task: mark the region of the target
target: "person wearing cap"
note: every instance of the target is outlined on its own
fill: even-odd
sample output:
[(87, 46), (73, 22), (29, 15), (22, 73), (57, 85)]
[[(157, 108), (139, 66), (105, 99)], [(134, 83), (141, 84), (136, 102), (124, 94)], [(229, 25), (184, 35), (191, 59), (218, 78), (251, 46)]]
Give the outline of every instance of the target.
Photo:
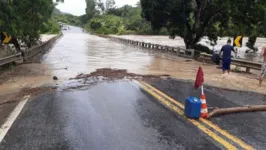
[(234, 49), (232, 45), (231, 47), (231, 42), (230, 38), (227, 42), (227, 44), (223, 46), (219, 54), (221, 57), (222, 52), (223, 53), (222, 58), (222, 65), (223, 73), (225, 73), (227, 71), (229, 75), (231, 70), (230, 68), (231, 62), (231, 56), (232, 50), (235, 54), (237, 53)]

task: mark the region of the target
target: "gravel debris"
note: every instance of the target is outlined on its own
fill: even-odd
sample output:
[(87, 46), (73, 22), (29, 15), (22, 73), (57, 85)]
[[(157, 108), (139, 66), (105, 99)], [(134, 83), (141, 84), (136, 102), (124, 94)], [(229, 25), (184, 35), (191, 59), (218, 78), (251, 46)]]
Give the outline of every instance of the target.
[(114, 79), (147, 79), (164, 77), (168, 77), (170, 75), (142, 75), (133, 73), (129, 73), (127, 70), (121, 69), (101, 68), (103, 69), (97, 69), (96, 71), (89, 74), (80, 74), (74, 78), (70, 78), (70, 80), (77, 79), (83, 79), (93, 77), (104, 77)]

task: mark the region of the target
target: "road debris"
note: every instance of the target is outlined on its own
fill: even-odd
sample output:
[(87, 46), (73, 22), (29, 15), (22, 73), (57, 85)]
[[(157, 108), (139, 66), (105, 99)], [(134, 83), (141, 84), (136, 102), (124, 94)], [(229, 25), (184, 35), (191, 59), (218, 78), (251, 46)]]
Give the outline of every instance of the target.
[(54, 75), (53, 80), (58, 80), (58, 78), (59, 77), (55, 76)]
[(97, 69), (96, 71), (89, 74), (80, 74), (74, 78), (70, 78), (70, 80), (77, 79), (81, 79), (93, 77), (105, 77), (113, 79), (125, 79), (123, 78), (130, 79), (141, 79), (145, 78), (145, 79), (165, 77), (166, 76), (168, 77), (169, 75), (143, 75), (132, 73), (127, 72), (127, 70), (121, 69), (101, 68), (103, 69)]

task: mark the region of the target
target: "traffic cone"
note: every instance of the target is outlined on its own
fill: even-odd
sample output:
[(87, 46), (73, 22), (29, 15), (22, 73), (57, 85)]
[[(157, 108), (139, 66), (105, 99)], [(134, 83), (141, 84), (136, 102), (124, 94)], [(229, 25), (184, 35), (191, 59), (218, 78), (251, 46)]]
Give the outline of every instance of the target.
[(206, 100), (206, 98), (204, 94), (202, 94), (200, 98), (202, 104), (201, 107), (201, 112), (200, 117), (203, 118), (208, 118), (208, 110)]

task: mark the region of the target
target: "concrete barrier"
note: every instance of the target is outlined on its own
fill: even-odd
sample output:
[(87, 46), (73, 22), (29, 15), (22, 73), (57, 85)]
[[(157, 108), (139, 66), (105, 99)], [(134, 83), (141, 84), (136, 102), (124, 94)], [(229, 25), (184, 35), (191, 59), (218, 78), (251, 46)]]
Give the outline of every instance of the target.
[(57, 35), (59, 36), (54, 37), (49, 40), (45, 42), (40, 45), (38, 45), (34, 46), (29, 49), (26, 50), (22, 52), (23, 57), (23, 61), (26, 61), (30, 59), (39, 53), (47, 50), (56, 42), (56, 40), (62, 36), (62, 34)]

